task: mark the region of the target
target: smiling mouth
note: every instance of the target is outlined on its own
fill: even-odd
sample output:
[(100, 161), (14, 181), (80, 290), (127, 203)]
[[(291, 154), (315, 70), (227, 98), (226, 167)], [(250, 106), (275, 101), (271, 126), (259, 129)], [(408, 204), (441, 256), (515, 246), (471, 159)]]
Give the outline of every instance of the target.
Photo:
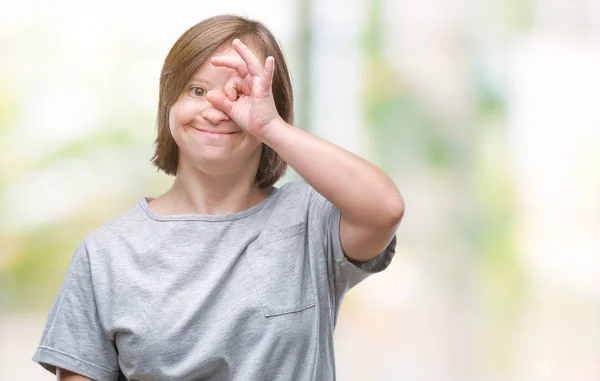
[(193, 128), (196, 130), (200, 132), (215, 135), (231, 135), (236, 134), (242, 132), (240, 131), (216, 131), (204, 130), (196, 128)]

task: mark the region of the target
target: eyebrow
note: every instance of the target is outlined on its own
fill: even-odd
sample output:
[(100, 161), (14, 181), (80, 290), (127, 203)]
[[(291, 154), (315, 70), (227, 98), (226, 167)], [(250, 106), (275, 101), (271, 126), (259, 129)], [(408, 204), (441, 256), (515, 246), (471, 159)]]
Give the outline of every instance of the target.
[(209, 86), (211, 86), (211, 82), (203, 78), (199, 77), (194, 77), (190, 79), (190, 83), (193, 82), (203, 83)]

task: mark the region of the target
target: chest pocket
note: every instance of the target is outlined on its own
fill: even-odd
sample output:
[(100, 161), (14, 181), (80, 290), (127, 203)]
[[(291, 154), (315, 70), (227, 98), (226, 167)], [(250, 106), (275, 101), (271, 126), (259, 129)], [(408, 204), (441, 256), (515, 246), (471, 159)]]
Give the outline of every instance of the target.
[(301, 311), (315, 306), (315, 294), (312, 281), (309, 258), (306, 252), (305, 231), (305, 222), (280, 229), (272, 229), (263, 231), (257, 240), (248, 246), (246, 252), (255, 287), (264, 313), (266, 317)]

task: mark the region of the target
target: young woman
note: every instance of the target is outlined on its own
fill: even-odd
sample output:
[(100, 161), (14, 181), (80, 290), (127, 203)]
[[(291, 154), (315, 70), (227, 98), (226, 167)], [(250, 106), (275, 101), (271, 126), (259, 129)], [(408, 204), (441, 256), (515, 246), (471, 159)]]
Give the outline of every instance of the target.
[[(205, 20), (184, 32), (169, 52), (161, 72), (156, 147), (153, 164), (176, 179), (169, 191), (155, 198), (143, 197), (126, 213), (110, 221), (86, 236), (76, 251), (51, 312), (34, 360), (63, 380), (273, 380), (318, 381), (335, 379), (333, 338), (339, 307), (346, 292), (365, 278), (386, 268), (394, 255), (395, 233), (404, 211), (404, 201), (391, 179), (374, 165), (341, 148), (293, 126), (293, 101), (291, 83), (284, 57), (274, 37), (262, 23), (227, 14)], [(274, 187), (289, 163), (306, 182)]]

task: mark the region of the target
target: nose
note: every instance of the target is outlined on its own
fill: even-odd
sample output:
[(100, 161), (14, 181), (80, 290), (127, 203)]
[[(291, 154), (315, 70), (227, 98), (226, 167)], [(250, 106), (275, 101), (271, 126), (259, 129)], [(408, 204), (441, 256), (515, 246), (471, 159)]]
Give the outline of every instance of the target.
[(204, 109), (202, 113), (202, 117), (209, 121), (212, 124), (218, 124), (218, 123), (230, 120), (230, 117), (224, 112), (218, 109), (213, 106), (209, 106)]

